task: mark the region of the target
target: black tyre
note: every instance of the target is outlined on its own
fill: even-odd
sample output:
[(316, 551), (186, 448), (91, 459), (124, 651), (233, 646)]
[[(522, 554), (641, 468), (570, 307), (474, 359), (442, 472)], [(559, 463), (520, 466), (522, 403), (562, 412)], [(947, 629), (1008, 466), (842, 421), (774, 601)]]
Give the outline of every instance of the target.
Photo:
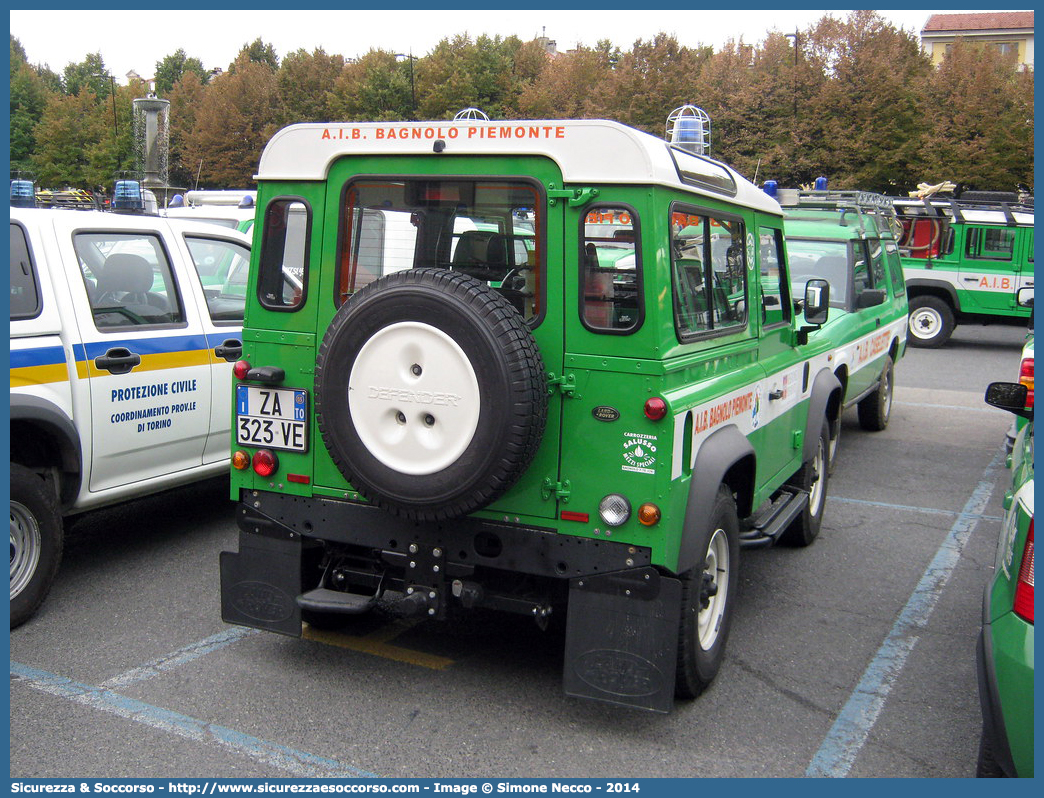
[(954, 312), (947, 302), (935, 296), (922, 296), (910, 299), (908, 324), (909, 330), (908, 343), (913, 346), (924, 348), (937, 348), (945, 344), (952, 334), (955, 326)]
[(976, 778), (1005, 778), (1007, 775), (997, 761), (993, 752), (993, 746), (991, 734), (984, 723), (981, 735), (976, 770)]
[(891, 357), (887, 355), (876, 390), (860, 401), (857, 406), (859, 422), (862, 429), (872, 431), (883, 431), (888, 425), (892, 405), (894, 385), (894, 364)]
[(56, 498), (43, 479), (25, 467), (11, 462), (10, 488), (10, 627), (14, 628), (25, 622), (36, 612), (48, 593), (60, 563), (63, 545), (62, 519)]
[(840, 414), (834, 423), (834, 433), (833, 437), (829, 438), (827, 454), (827, 473), (832, 476), (835, 470), (840, 449), (839, 445), (841, 433), (842, 423)]
[(827, 453), (829, 449), (829, 426), (824, 421), (813, 457), (803, 465), (786, 484), (809, 493), (809, 500), (801, 514), (780, 536), (779, 541), (787, 545), (803, 547), (811, 544), (819, 534), (825, 507), (828, 477)]
[(716, 676), (722, 662), (732, 617), (732, 610), (738, 583), (739, 536), (736, 504), (731, 492), (724, 484), (718, 490), (705, 542), (698, 550), (705, 552), (703, 562), (681, 576), (682, 594), (675, 693), (680, 698), (695, 698), (707, 688)]
[(437, 269), (416, 269), (386, 275), (352, 296), (338, 311), (324, 337), (316, 360), (315, 409), (321, 435), (335, 464), (352, 486), (375, 504), (410, 520), (436, 520), (461, 516), (489, 504), (511, 487), (528, 467), (541, 441), (547, 412), (546, 373), (533, 336), (515, 309), (488, 285), (460, 273)]

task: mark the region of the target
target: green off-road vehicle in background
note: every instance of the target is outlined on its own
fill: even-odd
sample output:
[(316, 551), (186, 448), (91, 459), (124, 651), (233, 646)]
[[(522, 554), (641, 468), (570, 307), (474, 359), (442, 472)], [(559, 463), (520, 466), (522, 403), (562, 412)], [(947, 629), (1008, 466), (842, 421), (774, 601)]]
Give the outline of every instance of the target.
[(1026, 323), (1032, 311), (1017, 302), (1019, 289), (1033, 287), (1034, 235), (1033, 199), (1012, 193), (964, 191), (958, 199), (941, 198), (937, 195), (920, 199), (895, 199), (894, 207), (902, 227), (899, 244), (909, 296), (909, 343), (915, 346), (936, 348), (946, 343), (958, 323)]
[(813, 279), (793, 298), (779, 205), (727, 166), (620, 124), (597, 120), (299, 124), (276, 133), (259, 161), (256, 247), (248, 281), (244, 358), (236, 367), (232, 489), (238, 504), (239, 551), (221, 554), (222, 616), (228, 622), (298, 636), (303, 624), (329, 625), (393, 600), (409, 616), (442, 619), (457, 611), (484, 608), (565, 622), (564, 692), (621, 705), (669, 712), (675, 695), (693, 698), (712, 681), (721, 662), (736, 600), (739, 547), (780, 541), (808, 546), (819, 532), (826, 494), (826, 449), (842, 400), (827, 341), (809, 343), (809, 334), (827, 318), (830, 285)]
[[(895, 237), (896, 219), (889, 198), (867, 192), (821, 190), (779, 191), (779, 198), (785, 213), (785, 229), (792, 284), (796, 287), (816, 277), (830, 281), (831, 320), (812, 336), (828, 340), (831, 348), (831, 367), (843, 387), (843, 408), (856, 407), (861, 428), (877, 432), (886, 428), (890, 417), (894, 387), (894, 369), (906, 348), (908, 307), (902, 267)], [(840, 432), (840, 418), (831, 433), (830, 464), (832, 473)]]

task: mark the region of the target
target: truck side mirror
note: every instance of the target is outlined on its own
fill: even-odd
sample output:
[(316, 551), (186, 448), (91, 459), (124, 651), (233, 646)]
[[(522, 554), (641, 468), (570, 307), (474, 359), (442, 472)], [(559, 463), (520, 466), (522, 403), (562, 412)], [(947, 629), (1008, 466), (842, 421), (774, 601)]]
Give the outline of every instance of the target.
[(882, 289), (867, 289), (860, 293), (856, 301), (856, 309), (864, 309), (880, 305), (885, 302), (887, 297), (886, 292)]
[(1016, 302), (1019, 307), (1024, 307), (1033, 308), (1034, 304), (1034, 289), (1031, 285), (1030, 287), (1022, 287), (1018, 289), (1016, 296)]
[(804, 315), (806, 322), (810, 325), (822, 325), (827, 321), (829, 308), (829, 282), (823, 279), (816, 278), (808, 281), (805, 286)]
[(985, 395), (985, 402), (990, 405), (999, 409), (1005, 410), (1023, 418), (1033, 419), (1033, 410), (1026, 408), (1028, 393), (1028, 387), (1020, 383), (1000, 382), (995, 382), (988, 385)]

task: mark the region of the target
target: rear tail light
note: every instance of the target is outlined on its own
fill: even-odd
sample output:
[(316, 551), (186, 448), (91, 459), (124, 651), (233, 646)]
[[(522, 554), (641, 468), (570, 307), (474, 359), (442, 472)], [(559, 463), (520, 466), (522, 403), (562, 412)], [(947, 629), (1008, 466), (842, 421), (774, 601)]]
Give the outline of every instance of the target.
[(1014, 612), (1022, 618), (1032, 624), (1034, 620), (1034, 543), (1033, 524), (1031, 520), (1017, 582), (1013, 607)]
[(1022, 360), (1020, 368), (1019, 382), (1027, 387), (1028, 391), (1026, 405), (1026, 409), (1033, 409), (1034, 403), (1034, 358), (1027, 358)]
[(646, 417), (653, 421), (658, 421), (664, 418), (667, 413), (667, 404), (661, 397), (651, 397), (645, 402), (643, 410)]
[(233, 374), (235, 378), (241, 381), (245, 380), (251, 368), (251, 364), (245, 360), (240, 360), (235, 363), (233, 367)]
[(251, 465), (251, 457), (246, 451), (238, 450), (232, 454), (232, 464), (235, 469), (240, 470), (245, 470)]
[(645, 503), (640, 506), (638, 513), (638, 519), (641, 524), (645, 526), (652, 526), (659, 522), (661, 518), (661, 512), (658, 506), (652, 503)]
[(278, 458), (275, 453), (269, 450), (262, 449), (255, 453), (252, 461), (253, 469), (260, 477), (269, 477), (277, 471), (279, 466)]

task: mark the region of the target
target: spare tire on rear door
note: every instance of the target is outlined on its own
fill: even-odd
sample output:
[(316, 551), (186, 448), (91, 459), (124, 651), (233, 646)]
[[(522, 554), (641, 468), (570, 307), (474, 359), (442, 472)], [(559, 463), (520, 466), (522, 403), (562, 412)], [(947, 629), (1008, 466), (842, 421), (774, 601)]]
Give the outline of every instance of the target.
[(357, 292), (340, 308), (323, 337), (317, 358), (315, 382), (315, 411), (322, 439), (342, 475), (369, 501), (411, 520), (436, 520), (462, 516), (491, 503), (513, 485), (529, 465), (539, 445), (545, 424), (548, 397), (544, 366), (532, 334), (514, 307), (486, 284), (460, 273), (426, 267), (386, 275)]

